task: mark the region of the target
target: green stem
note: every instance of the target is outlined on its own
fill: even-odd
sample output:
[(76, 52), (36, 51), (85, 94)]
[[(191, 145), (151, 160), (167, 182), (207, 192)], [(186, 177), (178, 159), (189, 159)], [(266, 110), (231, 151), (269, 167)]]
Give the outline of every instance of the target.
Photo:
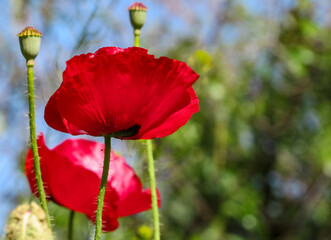
[[(154, 160), (152, 146), (152, 140), (146, 140), (146, 146), (148, 162), (148, 169), (150, 181), (151, 194), (152, 208), (153, 215), (154, 231), (154, 240), (160, 240), (160, 231), (159, 216), (157, 200), (156, 185), (155, 175), (154, 164)], [(140, 35), (141, 31), (135, 28), (134, 33), (134, 40), (135, 38), (134, 46), (136, 47), (140, 47)]]
[(153, 219), (154, 225), (154, 240), (160, 240), (160, 230), (159, 217), (157, 199), (156, 184), (155, 175), (154, 162), (152, 146), (152, 140), (146, 140), (146, 145), (148, 161), (148, 169), (150, 181), (151, 194), (152, 202)]
[(73, 238), (73, 225), (75, 212), (71, 210), (70, 212), (68, 226), (68, 240), (72, 240)]
[(134, 46), (136, 47), (140, 47), (140, 37), (141, 31), (139, 29), (135, 29), (134, 32)]
[(102, 227), (102, 215), (104, 199), (105, 194), (106, 190), (106, 186), (108, 177), (110, 160), (111, 142), (111, 135), (106, 135), (108, 136), (104, 136), (105, 142), (104, 159), (104, 163), (102, 176), (101, 181), (97, 203), (96, 221), (95, 240), (99, 240), (101, 239)]
[(46, 197), (45, 193), (41, 174), (40, 163), (40, 158), (39, 158), (37, 142), (36, 133), (35, 115), (34, 88), (33, 71), (34, 61), (32, 60), (28, 60), (26, 64), (27, 68), (28, 93), (29, 105), (29, 114), (30, 134), (30, 138), (33, 157), (35, 174), (37, 185), (38, 192), (41, 204), (42, 207), (46, 215), (47, 224), (51, 230), (51, 225), (47, 206)]

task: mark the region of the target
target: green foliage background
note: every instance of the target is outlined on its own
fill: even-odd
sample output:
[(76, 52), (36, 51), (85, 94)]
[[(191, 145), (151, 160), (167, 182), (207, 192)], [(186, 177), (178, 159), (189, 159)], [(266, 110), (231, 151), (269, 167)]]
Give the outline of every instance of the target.
[[(153, 54), (166, 56), (187, 62), (201, 77), (194, 86), (200, 101), (200, 112), (194, 115), (190, 121), (176, 133), (168, 137), (154, 141), (158, 183), (162, 198), (161, 217), (163, 239), (180, 240), (244, 240), (248, 239), (302, 240), (331, 239), (331, 195), (330, 188), (331, 166), (331, 22), (326, 12), (331, 10), (331, 6), (325, 1), (300, 0), (287, 7), (282, 7), (282, 1), (270, 1), (271, 12), (253, 13), (247, 10), (246, 5), (240, 1), (206, 1), (205, 6), (217, 17), (204, 38), (203, 22), (186, 20), (184, 16), (172, 9), (173, 18), (181, 16), (190, 28), (187, 35), (176, 38), (175, 43), (162, 47), (163, 40), (172, 39), (170, 26), (160, 24), (146, 31), (142, 38), (143, 46), (150, 49)], [(112, 233), (104, 234), (104, 239), (125, 239), (146, 240), (151, 239), (152, 216), (150, 211), (121, 219), (119, 229)], [(143, 142), (127, 142), (127, 150), (134, 155), (132, 164), (147, 188), (148, 182)], [(77, 54), (98, 47), (97, 41), (107, 35), (93, 34), (94, 24), (84, 27), (81, 36), (72, 50)], [(58, 239), (66, 239), (69, 211), (51, 202), (50, 210)], [(94, 229), (83, 214), (76, 213), (74, 239), (89, 239)], [(49, 78), (39, 85), (39, 95), (47, 99), (56, 88), (54, 82), (60, 82), (59, 71), (49, 70)], [(45, 3), (45, 22), (54, 5)], [(95, 8), (90, 21), (101, 16), (100, 8)], [(27, 196), (20, 194), (16, 201), (27, 201)], [(124, 31), (116, 25), (107, 27), (118, 32)], [(173, 1), (157, 1), (167, 7)], [(231, 37), (231, 31), (236, 31), (236, 35)], [(25, 159), (22, 152), (21, 162)], [(213, 3), (220, 7), (215, 9)], [(183, 0), (181, 4), (188, 4)]]

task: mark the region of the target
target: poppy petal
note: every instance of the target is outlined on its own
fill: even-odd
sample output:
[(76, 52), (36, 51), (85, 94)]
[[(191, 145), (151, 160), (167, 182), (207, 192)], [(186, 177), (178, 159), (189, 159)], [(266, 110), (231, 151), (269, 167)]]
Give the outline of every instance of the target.
[[(113, 210), (115, 210), (112, 204), (111, 204), (114, 200), (112, 199), (112, 195), (114, 195), (110, 192), (114, 190), (110, 190), (107, 187), (106, 191), (104, 201), (102, 216), (102, 230), (105, 232), (113, 231), (117, 229), (119, 225), (118, 218), (118, 212)], [(94, 208), (95, 210), (93, 211), (89, 214), (87, 214), (88, 217), (95, 225), (96, 221), (96, 215), (97, 201), (95, 201)]]
[[(88, 215), (96, 210), (96, 204), (99, 191), (100, 180), (102, 175), (104, 153), (104, 144), (78, 139), (74, 140), (67, 140), (58, 146), (47, 156), (45, 158), (49, 159), (49, 166), (52, 170), (50, 174), (49, 183), (52, 190), (53, 198), (60, 204), (75, 211), (79, 211)], [(108, 199), (110, 199), (110, 203), (113, 203), (112, 211), (116, 212), (116, 202), (118, 198), (115, 191), (109, 191)], [(53, 153), (59, 156), (56, 160)], [(106, 187), (110, 188), (109, 183)]]
[[(28, 151), (26, 158), (25, 165), (25, 173), (27, 177), (30, 187), (31, 191), (35, 196), (39, 197), (36, 180), (35, 175), (34, 167), (34, 163), (32, 151), (31, 147)], [(47, 164), (43, 158), (40, 158), (40, 164), (42, 176), (43, 184), (46, 196), (48, 200), (50, 200), (52, 195), (50, 191), (49, 184), (48, 185), (49, 179), (49, 174)], [(49, 151), (49, 150), (45, 144), (44, 137), (42, 133), (38, 137), (37, 141), (38, 149), (39, 156), (42, 156)]]
[[(200, 76), (184, 63), (164, 57), (156, 58), (152, 55), (148, 54), (146, 49), (134, 47), (125, 49), (107, 47), (99, 50), (94, 54), (88, 54), (76, 56), (67, 62), (67, 67), (63, 74), (63, 81), (55, 98), (58, 114), (53, 117), (51, 113), (45, 111), (45, 120), (50, 126), (63, 131), (63, 124), (70, 134), (88, 134), (94, 136), (113, 134), (113, 136), (124, 139), (133, 139), (163, 137), (172, 133), (187, 122), (194, 112), (198, 111), (198, 102), (195, 94), (190, 94), (193, 90), (191, 86)], [(58, 116), (62, 118), (62, 123), (54, 123), (59, 120)], [(55, 103), (49, 102), (51, 106)]]
[(83, 134), (85, 133), (72, 124), (68, 123), (68, 121), (61, 116), (58, 110), (56, 103), (56, 96), (58, 95), (58, 91), (56, 91), (51, 97), (48, 103), (45, 108), (45, 110), (44, 117), (46, 122), (55, 129), (59, 131), (69, 133), (73, 135), (78, 135)]
[(199, 101), (192, 87), (191, 87), (186, 91), (188, 92), (190, 101), (189, 104), (184, 107), (171, 115), (159, 126), (151, 129), (151, 130), (146, 132), (144, 135), (138, 137), (140, 138), (145, 139), (161, 138), (173, 133), (178, 130), (181, 126), (185, 125), (188, 120), (190, 119), (193, 114), (194, 113), (199, 111)]
[[(48, 196), (48, 200), (52, 200), (59, 204), (72, 210), (80, 212), (85, 214), (94, 222), (100, 183), (103, 170), (104, 148), (104, 144), (81, 139), (67, 140), (62, 143), (53, 149), (48, 149), (44, 141), (43, 134), (38, 137), (39, 152), (41, 159), (41, 168), (45, 189)], [(122, 216), (126, 216), (150, 209), (151, 207), (149, 189), (143, 190), (140, 180), (134, 172), (132, 168), (127, 165), (124, 158), (111, 151), (110, 170), (105, 195), (103, 211), (103, 231), (114, 231), (119, 225), (117, 218)], [(32, 192), (37, 196), (33, 167), (32, 153), (30, 148), (26, 158), (26, 172)]]
[[(111, 178), (110, 180), (112, 188), (115, 189), (119, 196), (118, 207), (117, 212), (119, 217), (128, 216), (134, 214), (151, 209), (151, 197), (149, 189), (145, 190), (144, 191), (140, 180), (131, 167), (126, 164), (123, 157), (118, 156), (115, 158), (113, 158), (110, 164), (110, 172)], [(159, 207), (160, 205), (160, 198), (159, 200)]]
[[(141, 191), (133, 191), (128, 195), (124, 198), (120, 199), (119, 203), (118, 204), (118, 208), (117, 212), (119, 216), (119, 217), (123, 217), (139, 213), (144, 211), (149, 210), (152, 208), (151, 203), (151, 193), (149, 187), (148, 189)], [(156, 189), (157, 190), (157, 194), (158, 206), (160, 207), (161, 205), (160, 194), (158, 190)]]

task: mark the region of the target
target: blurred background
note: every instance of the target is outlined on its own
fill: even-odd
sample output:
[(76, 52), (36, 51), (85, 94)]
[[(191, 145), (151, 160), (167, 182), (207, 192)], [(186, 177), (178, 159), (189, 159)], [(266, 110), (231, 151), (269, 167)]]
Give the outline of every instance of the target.
[[(161, 193), (162, 205), (160, 209), (163, 239), (183, 240), (269, 240), (331, 240), (331, 124), (331, 2), (326, 0), (147, 0), (143, 4), (149, 7), (146, 23), (142, 30), (141, 46), (157, 56), (163, 55), (187, 62), (201, 77), (194, 86), (200, 101), (200, 112), (194, 115), (188, 123), (173, 135), (154, 141), (158, 187)], [(28, 140), (28, 130), (25, 61), (20, 52), (17, 35), (24, 27), (31, 25), (43, 33), (40, 53), (36, 60), (37, 128), (45, 133), (48, 146), (52, 147), (71, 136), (50, 129), (43, 120), (43, 110), (49, 98), (61, 83), (61, 75), (65, 67), (65, 61), (77, 54), (95, 51), (101, 47), (108, 46), (128, 47), (133, 45), (133, 36), (127, 10), (132, 1), (106, 0), (9, 0), (0, 0), (0, 218), (0, 238), (4, 235), (6, 222), (9, 213), (16, 206), (32, 198), (24, 173), (24, 162)], [(150, 211), (121, 219), (119, 230), (104, 235), (104, 239), (135, 239), (146, 240), (151, 239), (152, 215)], [(148, 187), (144, 145), (139, 141), (123, 141), (115, 140), (113, 149), (126, 157), (129, 163), (141, 178), (144, 186)], [(50, 213), (54, 218), (53, 224), (58, 239), (66, 239), (69, 210), (50, 202)], [(93, 231), (93, 227), (84, 215), (77, 214), (74, 229), (74, 239), (89, 239)]]

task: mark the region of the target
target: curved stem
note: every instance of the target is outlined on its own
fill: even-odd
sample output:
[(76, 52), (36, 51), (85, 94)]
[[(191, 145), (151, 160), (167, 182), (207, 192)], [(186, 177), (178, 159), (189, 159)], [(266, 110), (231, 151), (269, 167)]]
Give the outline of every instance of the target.
[(148, 161), (148, 169), (150, 180), (151, 195), (152, 201), (153, 220), (154, 224), (154, 240), (160, 240), (160, 230), (159, 217), (157, 199), (156, 184), (155, 175), (154, 162), (152, 146), (152, 140), (146, 140), (146, 145)]
[(38, 192), (41, 204), (42, 207), (46, 215), (47, 224), (51, 230), (51, 228), (50, 220), (49, 216), (46, 199), (41, 173), (40, 164), (40, 160), (38, 152), (37, 140), (36, 135), (35, 113), (34, 88), (33, 71), (34, 61), (32, 60), (28, 60), (26, 66), (27, 64), (27, 73), (28, 89), (29, 111), (30, 136), (31, 145), (33, 157), (35, 174), (37, 185)]
[(73, 238), (73, 225), (75, 212), (71, 210), (70, 212), (68, 226), (68, 240), (72, 240)]
[(105, 142), (104, 159), (104, 163), (102, 176), (101, 181), (97, 203), (96, 221), (95, 240), (99, 240), (101, 239), (102, 229), (102, 215), (104, 199), (105, 194), (106, 190), (106, 186), (108, 177), (110, 160), (111, 142), (111, 137), (111, 135), (104, 136)]

